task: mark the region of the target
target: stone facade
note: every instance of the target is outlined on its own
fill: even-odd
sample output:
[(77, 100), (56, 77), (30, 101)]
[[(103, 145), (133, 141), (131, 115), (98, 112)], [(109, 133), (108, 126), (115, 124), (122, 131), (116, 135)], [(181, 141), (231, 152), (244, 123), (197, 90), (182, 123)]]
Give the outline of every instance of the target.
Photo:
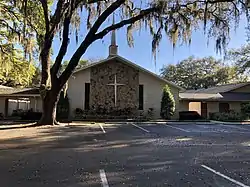
[[(138, 107), (139, 93), (138, 95), (139, 87), (139, 71), (125, 64), (115, 60), (114, 61), (110, 61), (106, 63), (91, 67), (90, 78), (91, 76), (90, 85), (90, 108), (93, 110), (97, 110), (98, 108), (102, 108), (108, 111), (121, 110), (130, 108), (133, 111), (137, 111)], [(116, 75), (116, 81), (120, 84), (125, 84), (117, 87), (117, 101), (115, 107), (115, 93), (114, 86), (107, 84), (113, 84), (115, 80)]]

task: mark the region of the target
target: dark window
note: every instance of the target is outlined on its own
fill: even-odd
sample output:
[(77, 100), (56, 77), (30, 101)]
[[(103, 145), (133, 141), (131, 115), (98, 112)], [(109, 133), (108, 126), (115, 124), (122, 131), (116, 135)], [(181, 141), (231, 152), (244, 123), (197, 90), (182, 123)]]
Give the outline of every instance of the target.
[(89, 110), (89, 106), (90, 94), (90, 83), (85, 83), (85, 101), (84, 105), (85, 103), (84, 108), (85, 110)]
[(144, 101), (143, 94), (143, 85), (139, 85), (139, 110), (143, 110), (143, 105)]
[(219, 112), (229, 112), (230, 108), (229, 109), (229, 104), (227, 103), (219, 103)]

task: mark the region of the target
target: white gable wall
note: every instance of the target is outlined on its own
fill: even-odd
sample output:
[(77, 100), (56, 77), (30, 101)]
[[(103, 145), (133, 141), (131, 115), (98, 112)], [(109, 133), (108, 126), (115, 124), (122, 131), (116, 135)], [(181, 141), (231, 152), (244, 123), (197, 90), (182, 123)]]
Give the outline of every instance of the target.
[[(139, 74), (139, 84), (145, 85), (144, 86), (144, 109), (145, 115), (150, 107), (154, 109), (154, 118), (159, 118), (160, 116), (161, 99), (162, 95), (162, 90), (166, 83), (166, 82), (155, 77), (147, 73), (140, 71)], [(90, 83), (90, 68), (83, 70), (76, 73), (69, 79), (68, 86), (68, 91), (67, 91), (69, 99), (70, 107), (70, 114), (73, 118), (74, 114), (74, 109), (79, 108), (84, 109), (85, 85), (85, 83)], [(178, 118), (179, 98), (179, 90), (175, 87), (169, 85), (171, 91), (174, 96), (176, 104), (176, 112), (174, 118), (173, 116), (174, 119)]]
[(74, 116), (74, 111), (76, 108), (80, 108), (84, 110), (84, 106), (85, 90), (85, 83), (90, 83), (90, 68), (89, 68), (72, 75), (68, 82), (68, 92), (67, 90), (70, 106), (70, 115), (73, 116)]
[[(166, 84), (166, 82), (162, 81), (151, 75), (143, 72), (139, 72), (139, 84), (145, 85), (144, 86), (144, 111), (147, 112), (149, 108), (153, 108), (154, 110), (154, 117), (156, 118), (160, 118), (161, 101), (162, 95), (162, 90), (163, 88)], [(172, 117), (175, 119), (179, 118), (178, 117), (178, 111), (177, 111), (179, 107), (179, 91), (177, 88), (170, 85), (169, 86), (170, 88), (172, 93), (174, 96), (176, 107), (175, 106), (176, 110), (175, 115)]]

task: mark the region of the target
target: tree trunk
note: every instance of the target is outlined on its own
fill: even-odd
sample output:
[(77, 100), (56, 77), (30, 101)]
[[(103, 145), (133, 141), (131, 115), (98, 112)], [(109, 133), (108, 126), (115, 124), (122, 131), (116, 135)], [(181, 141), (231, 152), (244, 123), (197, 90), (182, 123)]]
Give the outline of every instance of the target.
[(38, 121), (38, 125), (56, 125), (59, 123), (56, 120), (56, 112), (57, 104), (59, 99), (59, 95), (60, 91), (53, 90), (49, 90), (46, 95), (42, 102), (43, 102), (43, 113), (41, 118), (39, 122)]

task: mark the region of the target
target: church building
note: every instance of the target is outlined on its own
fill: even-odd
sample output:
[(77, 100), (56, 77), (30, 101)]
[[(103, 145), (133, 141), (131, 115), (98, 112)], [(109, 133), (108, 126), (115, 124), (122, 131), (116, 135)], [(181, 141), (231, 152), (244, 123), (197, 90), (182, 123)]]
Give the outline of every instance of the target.
[(69, 80), (68, 85), (68, 92), (67, 90), (70, 106), (70, 117), (74, 116), (75, 109), (81, 109), (84, 111), (97, 111), (101, 109), (107, 113), (120, 110), (121, 111), (129, 110), (136, 114), (142, 113), (147, 114), (150, 110), (153, 114), (153, 118), (160, 118), (160, 112), (162, 92), (162, 88), (167, 84), (170, 88), (175, 100), (176, 106), (176, 111), (173, 119), (178, 118), (179, 98), (179, 92), (182, 88), (169, 81), (168, 81), (153, 73), (118, 55), (118, 48), (116, 41), (115, 31), (112, 31), (111, 36), (111, 43), (109, 47), (109, 56), (105, 59), (95, 63), (93, 63), (80, 69), (75, 71)]

